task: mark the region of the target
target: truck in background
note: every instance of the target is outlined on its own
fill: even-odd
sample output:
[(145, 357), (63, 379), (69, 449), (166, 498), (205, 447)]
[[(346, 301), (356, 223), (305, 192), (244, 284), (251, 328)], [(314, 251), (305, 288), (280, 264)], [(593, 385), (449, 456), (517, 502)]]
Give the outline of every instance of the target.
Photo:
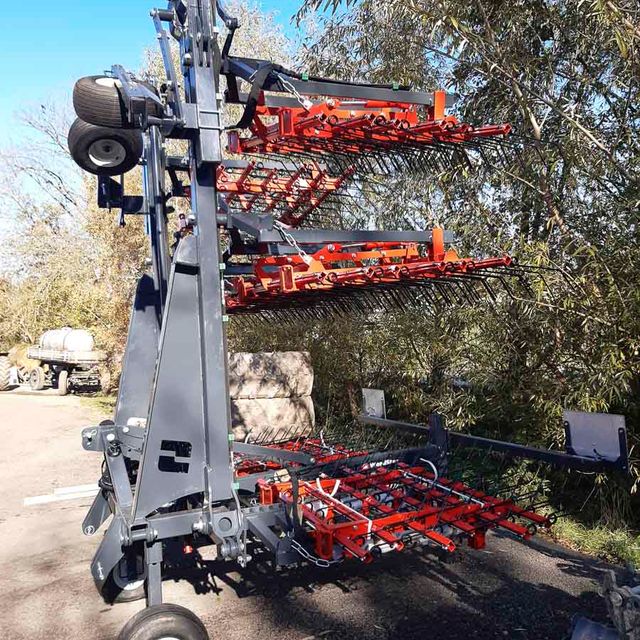
[(59, 395), (65, 395), (71, 391), (96, 391), (100, 389), (106, 390), (109, 385), (108, 372), (104, 365), (106, 354), (95, 349), (93, 336), (87, 330), (64, 328), (46, 331), (41, 335), (37, 346), (17, 345), (7, 352), (0, 353), (0, 392), (28, 383), (32, 390), (40, 390), (50, 387), (55, 388)]

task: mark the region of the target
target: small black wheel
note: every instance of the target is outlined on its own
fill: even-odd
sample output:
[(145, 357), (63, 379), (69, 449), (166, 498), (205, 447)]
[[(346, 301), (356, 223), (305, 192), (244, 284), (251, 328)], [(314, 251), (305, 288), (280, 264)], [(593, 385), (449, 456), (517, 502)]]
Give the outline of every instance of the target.
[(146, 572), (143, 556), (138, 553), (132, 552), (126, 555), (121, 560), (114, 568), (109, 575), (102, 588), (101, 594), (104, 600), (109, 604), (131, 602), (146, 598), (145, 586)]
[(39, 366), (34, 368), (30, 371), (29, 378), (29, 383), (32, 390), (38, 391), (44, 389), (45, 385), (45, 370)]
[(68, 391), (68, 371), (65, 369), (58, 371), (57, 380), (57, 387), (58, 395), (63, 396), (67, 395)]
[(78, 118), (73, 122), (68, 135), (68, 146), (74, 161), (84, 170), (96, 175), (106, 175), (110, 176), (125, 173), (135, 167), (143, 151), (143, 139), (140, 131), (111, 128), (90, 124)]
[[(127, 112), (121, 91), (121, 84), (118, 79), (107, 76), (88, 76), (80, 79), (76, 82), (73, 92), (73, 103), (77, 116), (84, 121), (95, 125), (116, 128), (132, 128), (127, 116)], [(162, 117), (162, 106), (150, 99), (146, 101), (148, 115)], [(156, 95), (157, 91), (153, 85), (145, 82), (139, 82)]]
[(127, 622), (118, 636), (118, 640), (209, 640), (208, 634), (201, 620), (186, 608), (172, 604), (162, 604), (149, 607), (139, 612)]

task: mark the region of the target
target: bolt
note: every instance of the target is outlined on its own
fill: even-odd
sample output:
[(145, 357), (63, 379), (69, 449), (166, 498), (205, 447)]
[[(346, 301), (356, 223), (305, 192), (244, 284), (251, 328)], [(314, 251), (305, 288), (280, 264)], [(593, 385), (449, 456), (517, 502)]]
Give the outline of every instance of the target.
[(203, 533), (206, 529), (205, 523), (201, 520), (196, 522), (195, 522), (192, 527), (193, 531), (199, 533)]
[(108, 442), (112, 442), (115, 441), (116, 437), (115, 434), (111, 433), (109, 434), (107, 434), (106, 438)]
[(124, 432), (122, 433), (129, 433), (130, 429), (128, 426), (124, 426), (126, 427), (123, 427), (122, 431)]

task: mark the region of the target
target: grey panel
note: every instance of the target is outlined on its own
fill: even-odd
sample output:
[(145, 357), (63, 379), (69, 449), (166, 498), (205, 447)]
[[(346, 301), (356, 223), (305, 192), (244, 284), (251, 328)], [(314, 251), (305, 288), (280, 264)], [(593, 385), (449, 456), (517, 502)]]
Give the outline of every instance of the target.
[(131, 417), (146, 418), (149, 405), (157, 355), (159, 327), (158, 313), (159, 309), (159, 297), (152, 278), (144, 274), (139, 280), (133, 305), (114, 419), (116, 424), (124, 426)]
[(386, 418), (386, 414), (385, 395), (383, 390), (375, 389), (366, 389), (362, 388), (363, 410), (364, 415), (379, 418)]
[(198, 382), (202, 379), (197, 270), (183, 261), (189, 250), (188, 244), (196, 242), (193, 236), (180, 243), (170, 281), (168, 299), (160, 342), (160, 354), (141, 465), (135, 492), (134, 519), (139, 520), (167, 502), (195, 493), (204, 491), (205, 446), (202, 389)]
[(602, 458), (612, 461), (617, 461), (621, 457), (620, 440), (620, 430), (626, 433), (624, 416), (615, 414), (593, 413), (574, 411), (564, 411), (563, 416), (567, 433), (567, 444), (570, 451), (576, 455), (592, 458)]
[(122, 549), (122, 533), (123, 527), (119, 517), (115, 517), (111, 522), (99, 547), (92, 561), (91, 567), (91, 571), (95, 584), (100, 592), (111, 571), (124, 555)]

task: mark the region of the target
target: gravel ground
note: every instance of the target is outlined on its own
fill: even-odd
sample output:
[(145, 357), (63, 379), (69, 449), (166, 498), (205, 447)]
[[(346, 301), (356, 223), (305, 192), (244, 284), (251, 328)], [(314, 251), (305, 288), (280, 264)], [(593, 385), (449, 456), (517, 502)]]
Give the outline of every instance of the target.
[[(415, 552), (386, 557), (373, 565), (349, 564), (327, 570), (308, 568), (275, 575), (254, 562), (241, 578), (232, 565), (205, 558), (180, 581), (169, 576), (164, 585), (165, 601), (186, 605), (203, 619), (213, 640), (306, 640), (323, 638), (347, 640), (509, 638), (520, 640), (566, 639), (572, 616), (578, 613), (606, 622), (605, 602), (596, 594), (604, 564), (540, 540), (525, 544), (504, 536), (490, 535), (486, 551), (462, 550), (455, 562), (445, 564), (431, 556)], [(22, 502), (27, 497), (51, 493), (56, 488), (96, 482), (100, 465), (100, 457), (81, 450), (79, 429), (103, 417), (73, 396), (27, 395), (14, 392), (0, 395), (0, 423), (4, 431), (0, 463), (0, 638), (8, 640), (114, 639), (123, 623), (143, 606), (139, 603), (105, 606), (95, 590), (87, 567), (101, 536), (83, 537), (79, 526), (91, 501), (87, 498), (27, 507)]]

